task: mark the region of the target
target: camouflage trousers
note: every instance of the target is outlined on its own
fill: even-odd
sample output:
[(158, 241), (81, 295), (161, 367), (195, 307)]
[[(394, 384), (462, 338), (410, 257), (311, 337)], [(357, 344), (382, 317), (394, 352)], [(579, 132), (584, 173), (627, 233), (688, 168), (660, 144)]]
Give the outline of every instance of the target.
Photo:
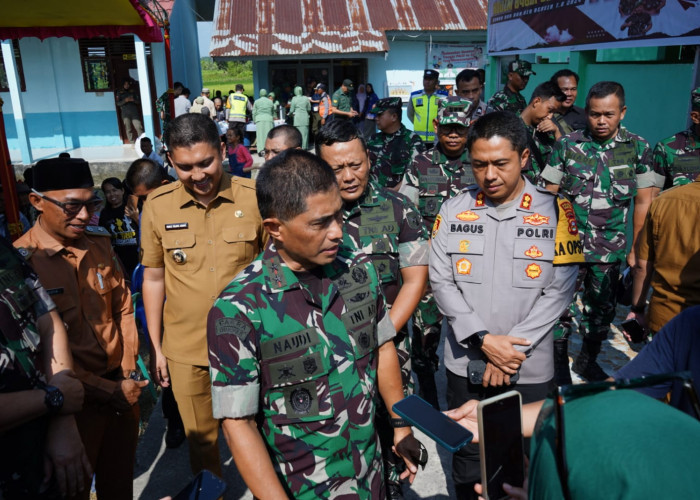
[[(391, 417), (378, 393), (375, 400), (377, 410), (375, 414), (375, 424), (380, 442), (384, 469), (384, 476), (385, 482), (400, 483), (399, 475), (406, 469), (403, 460), (396, 456), (392, 450), (394, 433), (390, 423)], [(408, 329), (405, 324), (402, 329), (397, 332), (394, 342), (399, 360), (404, 397), (413, 394), (413, 384), (411, 374), (411, 340), (408, 334)]]
[(443, 317), (439, 310), (432, 291), (429, 289), (426, 294), (422, 297), (415, 312), (412, 317), (412, 350), (411, 352), (414, 372), (420, 377), (423, 374), (433, 374), (438, 370), (439, 361), (437, 353), (437, 349), (440, 341), (441, 329)]
[[(602, 341), (608, 338), (611, 323), (615, 317), (617, 301), (617, 288), (621, 263), (607, 263), (585, 264), (580, 265), (576, 288), (577, 292), (571, 305), (560, 318), (554, 329), (554, 340), (569, 338), (578, 329), (581, 334), (583, 338), (595, 341)], [(577, 313), (576, 300), (577, 296), (581, 296), (582, 308), (578, 328), (574, 320)]]

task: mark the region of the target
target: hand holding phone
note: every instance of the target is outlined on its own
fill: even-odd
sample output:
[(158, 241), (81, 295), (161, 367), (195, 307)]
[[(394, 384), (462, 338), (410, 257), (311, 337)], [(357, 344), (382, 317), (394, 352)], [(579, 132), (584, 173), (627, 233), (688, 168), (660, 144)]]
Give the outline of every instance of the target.
[(644, 329), (640, 323), (634, 318), (621, 322), (621, 326), (623, 330), (632, 342), (639, 343), (643, 341), (646, 335)]
[(449, 450), (454, 453), (472, 440), (472, 433), (436, 409), (417, 395), (411, 395), (393, 405), (393, 411), (422, 431), (429, 437)]

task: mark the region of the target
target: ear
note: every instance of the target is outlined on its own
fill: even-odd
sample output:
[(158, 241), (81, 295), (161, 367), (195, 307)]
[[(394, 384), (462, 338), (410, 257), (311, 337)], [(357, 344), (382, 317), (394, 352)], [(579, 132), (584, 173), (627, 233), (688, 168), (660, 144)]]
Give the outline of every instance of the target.
[(438, 130), (439, 123), (437, 119), (437, 118), (433, 120), (434, 130), (436, 134)]
[(30, 192), (28, 196), (29, 196), (29, 200), (32, 205), (37, 211), (42, 212), (43, 210), (43, 204), (44, 200), (39, 196), (36, 194), (32, 192)]
[(527, 148), (525, 148), (522, 153), (520, 158), (521, 164), (521, 172), (523, 168), (524, 169), (530, 156), (530, 150)]
[(220, 146), (221, 152), (221, 158), (223, 162), (226, 158), (226, 151), (227, 147), (226, 143), (222, 142)]
[(283, 242), (283, 238), (280, 234), (280, 230), (282, 223), (277, 217), (271, 217), (263, 220), (263, 226), (268, 233), (274, 240)]
[(690, 114), (691, 120), (695, 125), (699, 125), (700, 123), (700, 110), (692, 110)]
[(621, 108), (621, 112), (620, 121), (622, 121), (624, 119), (627, 109), (626, 105)]

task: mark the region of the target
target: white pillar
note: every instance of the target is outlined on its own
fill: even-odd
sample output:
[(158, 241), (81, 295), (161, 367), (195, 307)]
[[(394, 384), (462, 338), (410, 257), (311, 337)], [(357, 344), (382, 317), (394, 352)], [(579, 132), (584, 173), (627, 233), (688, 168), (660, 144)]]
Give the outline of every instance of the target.
[(22, 163), (29, 166), (33, 161), (32, 154), (21, 95), (21, 85), (14, 55), (12, 40), (4, 40), (1, 42), (2, 48), (2, 55), (10, 92), (14, 119), (16, 126), (21, 153)]
[(148, 71), (145, 48), (145, 43), (138, 38), (138, 36), (134, 35), (135, 47), (141, 104), (142, 110), (144, 129), (145, 134), (155, 143), (154, 126), (152, 111), (150, 84), (148, 76)]

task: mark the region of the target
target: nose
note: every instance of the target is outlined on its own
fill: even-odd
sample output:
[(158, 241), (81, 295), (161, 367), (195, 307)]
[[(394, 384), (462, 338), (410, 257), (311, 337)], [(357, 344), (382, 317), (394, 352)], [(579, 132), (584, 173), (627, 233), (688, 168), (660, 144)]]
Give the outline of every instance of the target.
[(351, 183), (354, 177), (350, 168), (346, 167), (344, 168), (343, 168), (340, 174), (340, 180), (346, 183)]
[(486, 167), (485, 174), (485, 179), (489, 181), (495, 180), (497, 178), (496, 171), (497, 171), (496, 167), (490, 164)]
[(92, 215), (91, 214), (88, 210), (86, 205), (82, 205), (80, 211), (73, 217), (84, 221), (85, 221), (90, 219)]
[(332, 241), (338, 241), (342, 240), (343, 235), (342, 228), (342, 219), (334, 219), (332, 223), (330, 224), (328, 234), (328, 239)]

